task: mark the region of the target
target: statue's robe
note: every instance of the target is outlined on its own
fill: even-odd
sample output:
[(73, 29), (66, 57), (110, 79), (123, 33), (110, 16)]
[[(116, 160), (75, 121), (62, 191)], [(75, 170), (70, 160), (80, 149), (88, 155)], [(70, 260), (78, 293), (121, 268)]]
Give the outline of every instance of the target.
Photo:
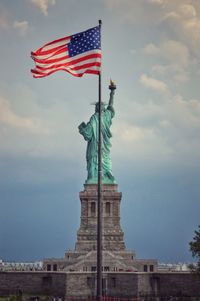
[[(86, 155), (87, 164), (87, 168), (88, 174), (86, 183), (97, 183), (98, 177), (98, 112), (92, 115), (89, 122), (84, 126), (80, 126), (79, 129), (80, 132), (83, 136), (86, 141), (88, 141)], [(110, 150), (111, 146), (110, 139), (112, 136), (110, 129), (112, 123), (112, 119), (114, 116), (114, 111), (113, 107), (109, 106), (101, 112), (101, 121), (102, 128), (101, 126), (102, 138), (102, 183), (115, 183), (114, 177), (112, 174), (112, 167), (110, 154)]]

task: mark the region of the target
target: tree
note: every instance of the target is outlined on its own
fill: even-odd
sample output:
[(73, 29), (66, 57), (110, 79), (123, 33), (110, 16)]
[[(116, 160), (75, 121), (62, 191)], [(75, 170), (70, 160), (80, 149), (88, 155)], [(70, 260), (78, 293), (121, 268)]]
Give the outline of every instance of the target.
[(190, 243), (189, 241), (190, 250), (192, 253), (193, 258), (196, 258), (197, 260), (197, 266), (195, 266), (195, 271), (199, 273), (200, 273), (200, 224), (198, 227), (198, 230), (195, 230), (195, 236), (194, 236), (192, 241)]

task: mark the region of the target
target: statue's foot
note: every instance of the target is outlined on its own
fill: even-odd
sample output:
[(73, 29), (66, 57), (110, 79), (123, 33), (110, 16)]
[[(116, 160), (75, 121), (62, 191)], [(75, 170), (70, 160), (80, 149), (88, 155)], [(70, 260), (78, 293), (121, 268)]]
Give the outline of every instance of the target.
[(111, 177), (107, 178), (109, 177), (103, 177), (102, 181), (104, 185), (105, 184), (116, 184), (115, 178), (113, 176)]
[(90, 178), (86, 180), (85, 183), (86, 184), (97, 184), (98, 182), (98, 178)]

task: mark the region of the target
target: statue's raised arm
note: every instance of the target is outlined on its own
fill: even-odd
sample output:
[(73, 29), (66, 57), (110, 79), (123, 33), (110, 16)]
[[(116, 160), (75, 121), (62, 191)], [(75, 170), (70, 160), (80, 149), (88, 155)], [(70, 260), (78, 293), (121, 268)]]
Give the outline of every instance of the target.
[[(110, 154), (111, 145), (110, 140), (112, 136), (110, 129), (114, 115), (115, 114), (113, 105), (114, 97), (114, 92), (117, 86), (111, 81), (109, 86), (110, 92), (110, 97), (109, 102), (106, 109), (105, 103), (101, 102), (101, 121), (102, 143), (102, 182), (105, 184), (110, 184), (115, 183), (114, 175), (113, 177), (112, 173), (112, 166)], [(84, 138), (87, 142), (87, 149), (86, 153), (87, 167), (88, 174), (87, 177), (86, 184), (97, 184), (98, 178), (98, 124), (99, 106), (98, 101), (95, 105), (95, 113), (91, 117), (88, 123), (86, 125), (83, 121), (78, 127), (80, 133)]]
[(110, 93), (110, 97), (107, 109), (111, 111), (112, 115), (112, 119), (113, 118), (115, 113), (113, 103), (114, 105), (114, 96), (116, 87), (115, 83), (111, 80), (110, 81), (110, 86), (109, 84)]

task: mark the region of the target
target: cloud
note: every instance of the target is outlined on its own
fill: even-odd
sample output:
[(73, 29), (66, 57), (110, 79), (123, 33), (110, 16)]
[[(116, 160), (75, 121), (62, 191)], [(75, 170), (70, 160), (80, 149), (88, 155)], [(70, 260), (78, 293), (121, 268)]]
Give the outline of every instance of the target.
[(167, 85), (162, 81), (156, 79), (148, 76), (146, 74), (142, 74), (139, 81), (140, 81), (140, 83), (144, 85), (144, 86), (153, 90), (154, 90), (158, 91), (162, 93), (166, 93), (169, 92)]
[(121, 138), (123, 141), (130, 142), (130, 141), (135, 142), (148, 139), (152, 139), (154, 137), (154, 133), (153, 128), (144, 127), (140, 127), (136, 125), (132, 125), (128, 123), (121, 123), (120, 126), (120, 132)]
[(0, 97), (0, 123), (4, 125), (18, 129), (22, 129), (35, 134), (48, 135), (50, 134), (49, 130), (44, 128), (40, 126), (39, 120), (34, 120), (31, 118), (23, 117), (16, 114), (12, 109), (9, 104), (8, 100), (4, 99), (5, 98)]
[(200, 129), (200, 101), (196, 99), (194, 99), (184, 100), (182, 96), (181, 95), (177, 95), (173, 97), (173, 99), (171, 105), (175, 110), (173, 110), (172, 115), (174, 119), (174, 123), (180, 127), (184, 130), (183, 133), (186, 134), (185, 131), (186, 128), (191, 131), (191, 130)]
[(183, 67), (187, 67), (189, 62), (189, 52), (187, 47), (183, 44), (177, 41), (173, 40), (168, 40), (161, 44), (161, 50), (160, 48), (163, 57), (164, 57), (169, 61), (177, 64)]
[(180, 18), (179, 14), (174, 11), (172, 11), (167, 13), (162, 17), (162, 21), (168, 20), (169, 18), (169, 20), (172, 19), (172, 20), (175, 19), (179, 19)]
[(200, 9), (199, 4), (195, 1), (185, 1), (184, 5), (181, 1), (176, 1), (173, 5), (167, 6), (165, 10), (161, 21), (166, 23), (174, 34), (176, 34), (178, 40), (179, 39), (184, 40), (185, 44), (187, 44), (191, 47), (195, 54), (195, 55), (199, 57), (200, 38), (199, 34), (200, 28), (200, 22), (199, 13)]
[(9, 22), (6, 16), (2, 14), (0, 16), (0, 29), (3, 28), (1, 29), (5, 29), (9, 28)]
[(173, 19), (177, 19), (178, 22), (182, 23), (182, 26), (186, 20), (186, 23), (188, 19), (192, 19), (197, 18), (197, 11), (194, 4), (193, 6), (192, 3), (193, 2), (182, 4), (179, 0), (172, 5), (167, 5), (165, 10), (163, 10), (163, 15), (162, 20)]
[(3, 15), (3, 13), (0, 14), (0, 29), (10, 29), (10, 30), (14, 29), (18, 31), (18, 32), (21, 36), (25, 36), (28, 32), (30, 28), (29, 27), (28, 21), (19, 21), (17, 20), (13, 22), (8, 16), (8, 15), (5, 11)]
[[(165, 138), (160, 135), (157, 131), (155, 127), (151, 126), (147, 127), (134, 124), (130, 122), (119, 122), (112, 130), (113, 134), (115, 138), (112, 142), (113, 146), (113, 157), (117, 156), (119, 162), (124, 160), (124, 156), (126, 156), (126, 162), (128, 162), (130, 170), (132, 163), (135, 167), (142, 159), (142, 164), (144, 164), (150, 160), (152, 164), (159, 164), (160, 160), (164, 160), (169, 156), (171, 151), (169, 146), (164, 142)], [(143, 105), (143, 110), (145, 109)], [(123, 145), (123, 148), (120, 146)], [(156, 163), (155, 159), (156, 157)]]
[(175, 83), (184, 83), (188, 81), (190, 79), (189, 72), (179, 66), (174, 64), (166, 65), (160, 65), (159, 64), (152, 66), (152, 70), (151, 68), (152, 73), (154, 76), (158, 76), (158, 75), (166, 78), (167, 76), (169, 79), (173, 79), (174, 82), (175, 80)]
[(143, 52), (146, 54), (153, 55), (160, 53), (160, 50), (155, 44), (151, 43), (147, 45), (143, 48)]
[(196, 56), (200, 57), (199, 47), (200, 49), (200, 37), (199, 33), (200, 29), (200, 5), (198, 1), (192, 0), (142, 0), (138, 1), (126, 0), (122, 1), (118, 0), (103, 0), (108, 9), (115, 13), (119, 19), (123, 20), (126, 22), (135, 24), (135, 23), (143, 27), (143, 26), (148, 25), (152, 27), (162, 25), (165, 30), (165, 35), (169, 35), (171, 32), (175, 40), (184, 41), (185, 44), (193, 48)]
[[(142, 102), (128, 102), (122, 117), (118, 122), (113, 124), (113, 149), (118, 156), (118, 160), (124, 156), (124, 148), (126, 151), (126, 158), (135, 164), (138, 162), (150, 162), (155, 166), (161, 164), (178, 164), (192, 166), (199, 164), (200, 160), (200, 152), (199, 154), (200, 142), (199, 134), (200, 128), (200, 99), (185, 99), (180, 95), (178, 94), (174, 96), (169, 95), (168, 100), (157, 102), (150, 101)], [(129, 112), (132, 112), (131, 117)], [(120, 148), (122, 144), (124, 147)]]
[(172, 40), (165, 40), (157, 46), (156, 45), (152, 43), (147, 45), (143, 48), (143, 52), (146, 54), (151, 55), (158, 55), (163, 58), (168, 62), (178, 65), (184, 68), (188, 66), (189, 64), (189, 51), (187, 46), (182, 43), (178, 41)]
[(190, 19), (186, 22), (184, 24), (185, 34), (187, 35), (188, 39), (192, 44), (195, 54), (199, 56), (198, 57), (200, 56), (199, 50), (200, 46), (200, 34), (199, 36), (200, 28), (200, 19), (196, 18), (191, 18), (193, 19)]
[[(145, 13), (147, 1), (145, 0), (136, 1), (130, 0), (122, 0), (124, 1), (118, 0), (104, 0), (104, 2), (106, 6), (111, 12), (116, 14), (120, 20), (126, 21), (126, 22), (135, 24), (136, 23), (141, 24), (142, 22), (142, 25), (147, 24), (153, 20), (155, 20), (154, 17), (152, 18), (152, 14), (147, 14)], [(155, 15), (154, 11), (153, 15)]]
[(48, 15), (48, 9), (51, 4), (52, 6), (56, 4), (56, 0), (31, 0), (31, 1), (35, 6), (39, 8), (42, 13), (46, 16)]
[(160, 5), (164, 4), (165, 0), (147, 0), (147, 2), (151, 4)]
[(18, 31), (21, 36), (24, 36), (28, 33), (29, 29), (29, 25), (27, 21), (15, 21), (13, 24), (13, 28), (14, 28)]
[(197, 13), (196, 14), (196, 10), (194, 6), (190, 4), (184, 4), (179, 7), (179, 11), (181, 16), (187, 19), (190, 18), (195, 18)]
[(162, 60), (162, 63), (154, 65), (152, 69), (153, 74), (157, 75), (168, 76), (170, 80), (172, 78), (177, 83), (181, 83), (185, 82), (189, 80), (189, 68), (192, 62), (188, 47), (182, 43), (178, 41), (172, 40), (166, 40), (156, 45), (152, 43), (146, 45), (143, 49), (143, 53), (147, 55), (153, 55), (158, 57), (158, 59)]
[[(120, 17), (120, 19), (121, 19), (133, 24), (137, 23), (143, 26), (146, 24), (150, 24), (151, 25), (159, 23), (162, 18), (166, 12), (165, 10), (172, 1), (170, 0), (139, 0), (141, 1), (126, 0), (120, 1), (122, 0), (104, 0), (106, 7)], [(174, 3), (177, 0), (173, 0)]]

